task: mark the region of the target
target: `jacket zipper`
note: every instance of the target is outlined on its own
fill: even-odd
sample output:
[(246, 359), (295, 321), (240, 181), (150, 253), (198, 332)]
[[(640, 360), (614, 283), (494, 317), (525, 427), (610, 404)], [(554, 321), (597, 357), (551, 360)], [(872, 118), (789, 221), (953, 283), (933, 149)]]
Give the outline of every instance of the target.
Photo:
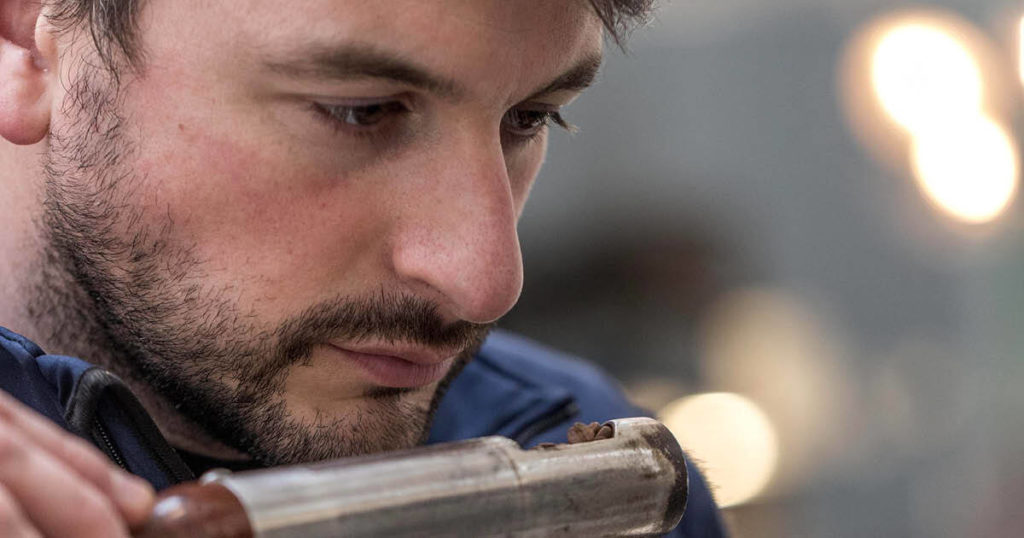
[(98, 418), (95, 422), (95, 426), (103, 443), (107, 453), (110, 458), (113, 459), (116, 464), (123, 469), (128, 470), (126, 464), (115, 448), (106, 430)]

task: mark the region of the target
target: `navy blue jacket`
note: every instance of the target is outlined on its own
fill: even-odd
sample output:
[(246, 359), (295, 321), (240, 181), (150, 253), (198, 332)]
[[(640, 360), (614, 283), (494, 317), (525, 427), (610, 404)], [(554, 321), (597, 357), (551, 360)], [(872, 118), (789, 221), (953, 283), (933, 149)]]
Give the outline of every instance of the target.
[[(519, 337), (498, 331), (491, 335), (477, 356), (455, 381), (439, 407), (429, 441), (435, 443), (492, 435), (508, 436), (526, 447), (543, 442), (564, 442), (567, 429), (575, 422), (602, 422), (614, 418), (643, 415), (642, 411), (629, 404), (613, 380), (590, 364), (557, 353)], [(0, 388), (64, 428), (91, 441), (118, 465), (150, 481), (158, 490), (195, 477), (163, 436), (135, 398), (115, 376), (76, 358), (45, 354), (36, 344), (0, 326)], [(690, 463), (689, 496), (683, 521), (669, 537), (712, 538), (724, 536), (723, 526), (703, 478)]]

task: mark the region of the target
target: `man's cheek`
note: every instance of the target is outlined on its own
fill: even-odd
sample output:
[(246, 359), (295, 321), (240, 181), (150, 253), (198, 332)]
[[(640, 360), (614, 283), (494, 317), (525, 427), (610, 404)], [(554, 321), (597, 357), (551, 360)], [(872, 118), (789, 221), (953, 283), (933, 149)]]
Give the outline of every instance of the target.
[(141, 212), (152, 230), (168, 230), (170, 243), (191, 249), (210, 272), (227, 271), (243, 275), (275, 278), (300, 260), (315, 265), (317, 255), (331, 250), (317, 245), (336, 243), (324, 233), (334, 228), (359, 228), (360, 215), (354, 211), (344, 212), (332, 211), (321, 174), (256, 150), (246, 144), (209, 136), (192, 135), (185, 144), (150, 153), (139, 160)]

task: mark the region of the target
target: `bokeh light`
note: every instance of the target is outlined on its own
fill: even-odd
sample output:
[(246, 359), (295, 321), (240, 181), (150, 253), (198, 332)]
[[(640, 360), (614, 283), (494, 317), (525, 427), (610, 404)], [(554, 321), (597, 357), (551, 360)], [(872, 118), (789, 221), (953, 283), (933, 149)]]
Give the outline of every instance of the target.
[(1019, 161), (1015, 141), (1007, 130), (989, 118), (980, 116), (961, 119), (954, 123), (919, 132), (915, 137), (912, 148), (912, 165), (917, 182), (929, 200), (958, 219), (971, 223), (984, 223), (992, 220), (1004, 212), (1012, 201), (1016, 192), (1019, 173)]
[[(1006, 126), (1005, 110), (999, 104), (1000, 78), (993, 68), (990, 40), (959, 15), (940, 12), (909, 13), (880, 19), (865, 34), (869, 52), (860, 67), (868, 78), (860, 79), (873, 95), (878, 117), (887, 119), (890, 131), (895, 124), (907, 135), (901, 138), (866, 136), (866, 144), (881, 146), (875, 153), (886, 157), (915, 178), (917, 186), (928, 201), (955, 219), (972, 224), (988, 223), (1003, 214), (1015, 197), (1019, 176), (1019, 159), (1016, 139)], [(1020, 29), (1024, 49), (1024, 23), (1022, 19)]]
[(905, 23), (888, 30), (879, 41), (871, 60), (871, 84), (884, 110), (894, 121), (914, 133), (925, 131), (937, 122), (944, 122), (951, 118), (979, 115), (984, 102), (984, 87), (980, 67), (968, 48), (948, 30), (922, 23)]
[(700, 464), (708, 479), (716, 500), (723, 508), (742, 504), (756, 497), (768, 485), (777, 465), (779, 446), (773, 424), (757, 404), (742, 396), (731, 393), (709, 393), (682, 398), (671, 403), (662, 410), (659, 417), (677, 438), (687, 453)]
[(1017, 33), (1018, 47), (1018, 74), (1023, 85), (1024, 83), (1024, 17), (1023, 15), (1018, 23)]
[(831, 305), (808, 297), (799, 290), (779, 286), (757, 285), (736, 288), (720, 296), (704, 313), (698, 333), (700, 369), (708, 386), (720, 391), (741, 394), (753, 400), (770, 416), (780, 447), (776, 477), (771, 481), (769, 493), (783, 495), (802, 487), (821, 470), (855, 457), (858, 452), (858, 436), (852, 435), (849, 426), (861, 408), (856, 394), (851, 393), (847, 359), (856, 352), (847, 349), (847, 339)]

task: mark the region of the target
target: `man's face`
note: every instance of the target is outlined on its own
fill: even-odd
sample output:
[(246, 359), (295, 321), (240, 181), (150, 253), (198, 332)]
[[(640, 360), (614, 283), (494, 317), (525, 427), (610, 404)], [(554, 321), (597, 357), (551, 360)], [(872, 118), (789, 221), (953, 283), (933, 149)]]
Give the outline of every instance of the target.
[[(601, 50), (601, 26), (585, 1), (515, 0), (310, 0), (288, 5), (272, 0), (211, 1), (147, 1), (139, 24), (144, 66), (139, 76), (126, 75), (119, 93), (84, 61), (64, 61), (61, 70), (68, 93), (55, 99), (47, 164), (47, 224), (58, 262), (93, 299), (77, 311), (100, 320), (103, 336), (94, 351), (124, 375), (149, 385), (222, 441), (273, 464), (409, 446), (423, 437), (439, 389), (482, 340), (490, 323), (510, 309), (519, 295), (523, 273), (515, 224), (545, 154), (548, 114), (571, 101), (591, 76)], [(84, 39), (75, 42), (74, 53), (89, 58)]]

